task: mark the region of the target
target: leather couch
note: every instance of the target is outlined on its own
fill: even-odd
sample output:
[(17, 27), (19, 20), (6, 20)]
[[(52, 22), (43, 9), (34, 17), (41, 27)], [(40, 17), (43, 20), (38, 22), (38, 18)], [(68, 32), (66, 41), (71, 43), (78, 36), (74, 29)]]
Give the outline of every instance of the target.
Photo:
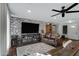
[(22, 44), (24, 45), (29, 44), (36, 43), (41, 41), (41, 38), (39, 33), (26, 33), (28, 34), (23, 34), (22, 37)]
[(55, 34), (47, 33), (47, 35), (46, 33), (44, 37), (42, 37), (41, 41), (50, 45), (52, 45), (56, 47), (58, 46), (62, 46), (62, 41), (63, 41), (61, 37)]

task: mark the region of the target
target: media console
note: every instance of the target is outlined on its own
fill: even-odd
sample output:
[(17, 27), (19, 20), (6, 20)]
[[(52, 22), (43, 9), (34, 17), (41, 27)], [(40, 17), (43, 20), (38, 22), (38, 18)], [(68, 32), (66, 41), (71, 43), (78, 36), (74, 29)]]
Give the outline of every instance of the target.
[(38, 33), (25, 33), (27, 34), (22, 34), (20, 38), (18, 35), (12, 35), (11, 40), (11, 46), (14, 47), (21, 46), (29, 44), (36, 43), (41, 41), (41, 35)]

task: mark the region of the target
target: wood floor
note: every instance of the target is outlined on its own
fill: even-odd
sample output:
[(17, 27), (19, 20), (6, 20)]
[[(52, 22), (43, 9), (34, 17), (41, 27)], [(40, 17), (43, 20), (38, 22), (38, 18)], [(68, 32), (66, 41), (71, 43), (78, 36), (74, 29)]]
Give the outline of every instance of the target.
[[(7, 56), (17, 56), (17, 52), (16, 48), (18, 47), (11, 47), (9, 50), (9, 52)], [(54, 50), (51, 51), (54, 51), (49, 53), (51, 53), (55, 52), (63, 48), (58, 48)], [(79, 56), (79, 50), (75, 55), (75, 56)], [(79, 42), (79, 41), (78, 40), (78, 42)]]
[[(68, 44), (69, 45), (64, 48), (59, 49), (61, 50), (57, 49), (53, 49), (48, 52), (50, 55), (55, 56), (74, 56), (78, 55), (79, 47), (79, 41), (72, 41), (72, 43)], [(57, 52), (54, 52), (55, 51)]]
[(16, 47), (11, 47), (9, 50), (9, 52), (7, 56), (17, 56), (17, 52)]

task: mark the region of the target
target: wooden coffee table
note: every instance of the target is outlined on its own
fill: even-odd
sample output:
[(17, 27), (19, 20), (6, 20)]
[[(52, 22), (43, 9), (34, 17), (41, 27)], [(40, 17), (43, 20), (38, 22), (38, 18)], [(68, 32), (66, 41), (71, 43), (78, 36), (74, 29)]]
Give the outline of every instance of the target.
[[(71, 43), (66, 47), (61, 49), (59, 49), (53, 50), (53, 49), (49, 51), (48, 50), (48, 54), (52, 55), (53, 56), (73, 56), (78, 52), (79, 48), (79, 41), (75, 41)], [(54, 51), (55, 51), (55, 52), (54, 53)]]

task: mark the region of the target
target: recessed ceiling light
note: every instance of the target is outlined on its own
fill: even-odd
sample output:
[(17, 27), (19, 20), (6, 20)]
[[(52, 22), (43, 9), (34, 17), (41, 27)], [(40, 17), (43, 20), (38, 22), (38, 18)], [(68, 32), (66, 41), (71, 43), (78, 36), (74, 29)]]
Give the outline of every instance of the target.
[(73, 25), (70, 27), (75, 28), (75, 26)]
[(27, 10), (28, 13), (31, 13), (31, 10)]
[(72, 21), (70, 20), (67, 22), (72, 23)]

